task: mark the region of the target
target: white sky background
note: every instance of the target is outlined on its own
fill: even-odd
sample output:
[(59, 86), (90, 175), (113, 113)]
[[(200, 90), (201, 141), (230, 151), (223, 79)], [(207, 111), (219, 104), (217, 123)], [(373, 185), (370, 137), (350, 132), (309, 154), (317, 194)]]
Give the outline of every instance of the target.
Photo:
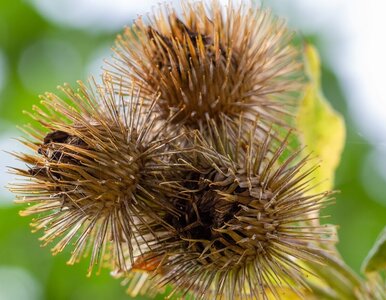
[[(262, 0), (264, 6), (271, 7), (280, 15), (288, 19), (291, 27), (305, 34), (316, 33), (323, 39), (322, 58), (338, 75), (347, 97), (350, 111), (358, 125), (358, 133), (375, 145), (374, 161), (383, 162), (375, 164), (386, 177), (386, 108), (386, 78), (385, 74), (386, 66), (386, 0)], [(145, 14), (160, 2), (175, 3), (180, 1), (125, 0), (28, 0), (44, 17), (59, 24), (96, 32), (101, 31), (119, 32), (123, 26), (129, 24), (136, 16)], [(0, 155), (0, 184), (10, 180), (10, 175), (5, 175), (6, 167), (10, 162), (8, 156)], [(89, 69), (94, 69), (95, 62), (101, 62), (100, 53), (104, 53), (104, 49), (98, 49), (94, 61), (91, 61)], [(0, 137), (0, 146), (9, 143)], [(0, 88), (3, 77), (0, 73)], [(0, 54), (0, 66), (3, 61)], [(224, 4), (229, 0), (223, 0)], [(0, 198), (2, 195), (0, 187)]]

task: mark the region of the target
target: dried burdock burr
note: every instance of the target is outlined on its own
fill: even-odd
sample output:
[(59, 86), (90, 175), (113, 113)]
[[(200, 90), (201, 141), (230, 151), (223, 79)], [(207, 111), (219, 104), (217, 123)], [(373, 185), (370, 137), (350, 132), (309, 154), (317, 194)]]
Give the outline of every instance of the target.
[[(225, 8), (216, 0), (207, 6), (201, 1), (193, 3), (182, 1), (182, 14), (166, 5), (159, 5), (148, 18), (139, 18), (117, 38), (114, 55), (99, 85), (92, 81), (90, 87), (80, 82), (77, 91), (66, 85), (61, 88), (62, 97), (47, 92), (42, 98), (42, 105), (29, 114), (39, 124), (26, 126), (27, 137), (21, 140), (33, 153), (14, 153), (27, 167), (10, 169), (22, 179), (10, 185), (19, 203), (27, 204), (21, 215), (33, 215), (32, 230), (43, 232), (42, 245), (53, 244), (54, 255), (72, 246), (69, 263), (73, 264), (85, 256), (90, 256), (88, 275), (96, 268), (108, 267), (113, 275), (123, 277), (131, 296), (145, 295), (152, 297), (161, 292), (168, 298), (217, 299), (384, 299), (384, 279), (372, 272), (380, 271), (384, 256), (379, 243), (384, 243), (384, 235), (375, 245), (364, 265), (369, 280), (363, 281), (344, 264), (335, 247), (336, 235), (333, 227), (320, 225), (320, 209), (331, 203), (333, 192), (315, 186), (314, 178), (333, 175), (342, 147), (328, 147), (344, 137), (343, 121), (325, 102), (319, 86), (319, 62), (317, 52), (306, 46), (304, 53), (295, 44), (292, 33), (283, 22), (268, 11), (249, 4), (233, 4), (231, 0)], [(294, 149), (302, 137), (291, 133), (296, 131), (293, 113), (297, 114), (297, 129), (315, 149), (315, 155), (329, 153), (333, 159), (326, 159), (326, 168), (320, 171), (303, 149)], [(311, 139), (326, 135), (324, 128), (332, 137), (315, 144)], [(339, 125), (338, 135), (334, 135), (330, 120)], [(304, 91), (304, 98), (298, 109), (296, 100)], [(304, 87), (305, 76), (310, 82)]]
[[(220, 127), (213, 120), (208, 123), (208, 133), (204, 136), (196, 130), (189, 139), (196, 151), (178, 153), (175, 158), (180, 164), (185, 164), (185, 170), (176, 172), (175, 179), (166, 184), (172, 190), (178, 191), (178, 197), (171, 197), (171, 202), (180, 213), (176, 215), (168, 214), (163, 218), (171, 227), (148, 224), (158, 239), (148, 240), (149, 250), (137, 259), (133, 266), (136, 272), (143, 269), (143, 276), (128, 274), (137, 284), (130, 283), (131, 290), (139, 290), (138, 285), (145, 285), (147, 277), (160, 287), (170, 283), (174, 288), (173, 292), (181, 296), (191, 295), (195, 299), (267, 299), (269, 294), (278, 299), (284, 290), (300, 295), (307, 287), (306, 278), (308, 270), (304, 267), (306, 262), (321, 263), (322, 260), (317, 252), (336, 240), (330, 233), (330, 228), (313, 224), (311, 214), (331, 202), (330, 191), (313, 195), (309, 181), (315, 168), (308, 164), (309, 157), (300, 158), (300, 150), (286, 156), (287, 139), (283, 139), (277, 146), (278, 137), (268, 131), (262, 140), (255, 139), (255, 133), (252, 129), (248, 136), (239, 131), (240, 124), (222, 118)], [(144, 233), (150, 228), (146, 226)]]
[(291, 114), (296, 96), (301, 89), (302, 67), (299, 49), (292, 44), (292, 32), (286, 28), (284, 21), (273, 16), (269, 11), (244, 4), (237, 5), (230, 3), (226, 9), (216, 1), (212, 1), (210, 7), (206, 8), (204, 3), (200, 1), (195, 3), (182, 2), (183, 12), (181, 17), (169, 6), (161, 6), (150, 16), (148, 21), (139, 18), (132, 27), (126, 29), (116, 40), (115, 58), (109, 71), (118, 83), (125, 82), (129, 87), (132, 82), (137, 82), (144, 93), (151, 94), (159, 91), (160, 95), (157, 107), (161, 115), (168, 116), (170, 111), (182, 111), (173, 122), (178, 123), (182, 122), (191, 127), (196, 128), (209, 117), (218, 120), (220, 113), (237, 118), (241, 112), (247, 118), (254, 120), (258, 114), (264, 125), (274, 123), (291, 127)]
[(157, 179), (161, 173), (170, 167), (163, 161), (170, 145), (176, 136), (166, 136), (164, 129), (168, 122), (156, 123), (153, 111), (157, 98), (142, 98), (139, 90), (133, 87), (131, 93), (125, 96), (119, 95), (106, 76), (101, 87), (93, 83), (90, 89), (80, 82), (79, 90), (75, 91), (67, 86), (60, 88), (66, 96), (61, 98), (51, 93), (42, 96), (42, 108), (34, 107), (34, 111), (30, 115), (41, 125), (42, 131), (30, 125), (26, 129), (29, 137), (22, 141), (33, 153), (14, 153), (16, 157), (27, 164), (28, 169), (13, 169), (17, 175), (22, 176), (25, 180), (11, 185), (11, 190), (18, 195), (17, 202), (30, 205), (20, 215), (37, 215), (31, 224), (34, 230), (43, 230), (44, 234), (41, 238), (44, 245), (52, 242), (56, 243), (52, 250), (54, 254), (61, 252), (67, 246), (74, 245), (69, 263), (74, 263), (83, 256), (91, 253), (89, 274), (95, 264), (109, 263), (112, 268), (124, 268), (138, 249), (136, 245), (141, 237), (135, 228), (140, 224), (147, 223), (146, 218), (159, 219), (166, 213), (174, 214), (174, 208), (163, 196)]

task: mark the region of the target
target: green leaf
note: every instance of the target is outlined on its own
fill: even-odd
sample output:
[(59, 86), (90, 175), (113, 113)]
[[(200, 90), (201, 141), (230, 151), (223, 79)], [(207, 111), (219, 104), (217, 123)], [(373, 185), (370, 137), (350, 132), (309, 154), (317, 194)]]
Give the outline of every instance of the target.
[(374, 245), (368, 254), (364, 261), (362, 265), (362, 271), (366, 273), (376, 272), (377, 271), (381, 271), (382, 269), (386, 269), (386, 226), (378, 237)]
[(306, 73), (309, 79), (297, 116), (297, 127), (300, 133), (300, 139), (303, 145), (307, 145), (307, 150), (317, 157), (321, 162), (320, 167), (316, 170), (313, 183), (318, 185), (314, 188), (313, 192), (320, 192), (333, 189), (334, 173), (339, 163), (345, 140), (345, 125), (342, 116), (334, 110), (322, 93), (320, 80), (321, 76), (320, 71), (320, 60), (318, 52), (314, 46), (306, 44), (304, 48), (304, 56)]

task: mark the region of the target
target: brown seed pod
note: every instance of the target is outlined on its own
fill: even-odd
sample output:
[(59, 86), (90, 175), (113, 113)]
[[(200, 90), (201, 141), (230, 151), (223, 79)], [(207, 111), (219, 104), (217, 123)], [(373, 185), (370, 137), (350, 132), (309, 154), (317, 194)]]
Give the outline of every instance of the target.
[(168, 116), (170, 111), (182, 111), (174, 122), (184, 121), (190, 127), (197, 128), (199, 124), (206, 121), (207, 116), (218, 120), (220, 112), (237, 119), (242, 112), (246, 118), (254, 120), (256, 115), (260, 115), (262, 121), (269, 124), (274, 123), (286, 126), (290, 124), (289, 117), (296, 93), (300, 92), (301, 82), (301, 66), (299, 50), (291, 44), (292, 34), (286, 27), (283, 21), (276, 18), (268, 11), (244, 4), (237, 7), (231, 4), (225, 9), (216, 1), (212, 1), (211, 7), (207, 9), (202, 1), (192, 4), (183, 3), (183, 13), (181, 17), (171, 8), (161, 6), (146, 24), (141, 17), (116, 40), (116, 56), (110, 72), (118, 83), (122, 81), (129, 86), (134, 81), (140, 85), (144, 93), (152, 94), (159, 91), (160, 97), (157, 106), (161, 115)]
[[(178, 171), (174, 180), (168, 184), (172, 189), (180, 191), (178, 196), (172, 200), (174, 207), (181, 212), (178, 216), (167, 214), (164, 219), (171, 227), (165, 230), (166, 226), (151, 225), (152, 231), (156, 232), (157, 240), (148, 240), (149, 251), (137, 259), (137, 268), (147, 271), (153, 276), (154, 286), (170, 284), (175, 287), (174, 292), (183, 296), (191, 294), (194, 299), (267, 299), (268, 293), (280, 300), (280, 291), (287, 290), (300, 295), (306, 287), (304, 262), (321, 262), (320, 257), (315, 250), (321, 248), (336, 240), (330, 234), (330, 228), (314, 224), (310, 215), (330, 202), (330, 192), (315, 194), (311, 193), (312, 188), (309, 184), (310, 177), (315, 169), (307, 164), (308, 158), (299, 158), (300, 149), (288, 156), (284, 153), (287, 146), (287, 138), (277, 147), (277, 139), (267, 132), (262, 142), (255, 139), (255, 133), (251, 131), (248, 138), (239, 138), (243, 135), (237, 131), (239, 124), (225, 121), (220, 129), (213, 121), (208, 127), (214, 133), (210, 139), (197, 132), (189, 139), (197, 150), (193, 152), (178, 153), (176, 160), (185, 165), (185, 171)], [(144, 284), (143, 280), (137, 283)]]
[(113, 268), (125, 268), (128, 261), (139, 251), (137, 245), (141, 239), (136, 229), (139, 224), (145, 224), (148, 217), (162, 222), (162, 214), (174, 213), (174, 207), (164, 198), (157, 178), (170, 167), (164, 161), (170, 145), (176, 137), (165, 135), (164, 127), (169, 122), (157, 123), (153, 113), (156, 98), (146, 99), (139, 95), (139, 90), (133, 87), (130, 95), (124, 96), (118, 94), (108, 79), (104, 78), (103, 86), (94, 85), (90, 89), (81, 83), (78, 93), (67, 86), (60, 89), (65, 93), (65, 100), (49, 92), (42, 97), (42, 108), (36, 107), (31, 115), (45, 129), (41, 131), (29, 125), (26, 130), (30, 138), (22, 141), (27, 147), (33, 150), (33, 154), (15, 153), (15, 156), (28, 165), (29, 169), (13, 169), (17, 175), (24, 177), (25, 181), (13, 184), (10, 189), (18, 195), (17, 202), (30, 204), (20, 215), (37, 215), (32, 224), (33, 230), (44, 230), (42, 239), (44, 245), (53, 242), (57, 243), (51, 251), (55, 254), (60, 252), (68, 245), (74, 243), (70, 264), (76, 262), (84, 255), (91, 253), (89, 274), (95, 264), (107, 261), (113, 264)]

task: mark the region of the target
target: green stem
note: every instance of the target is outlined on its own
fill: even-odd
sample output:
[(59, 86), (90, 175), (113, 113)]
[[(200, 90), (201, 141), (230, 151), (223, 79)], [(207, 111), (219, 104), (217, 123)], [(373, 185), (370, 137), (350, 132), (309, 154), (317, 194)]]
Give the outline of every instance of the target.
[[(332, 254), (325, 251), (320, 250), (314, 250), (315, 254), (322, 258), (322, 262), (325, 266), (319, 264), (313, 263), (309, 264), (313, 272), (321, 279), (336, 293), (336, 297), (330, 294), (326, 295), (326, 299), (343, 299), (358, 299), (358, 292), (360, 295), (363, 288), (363, 282), (359, 276), (351, 269), (338, 257)], [(324, 289), (318, 288), (321, 290), (317, 290), (312, 285), (311, 287), (314, 291), (319, 293)]]

